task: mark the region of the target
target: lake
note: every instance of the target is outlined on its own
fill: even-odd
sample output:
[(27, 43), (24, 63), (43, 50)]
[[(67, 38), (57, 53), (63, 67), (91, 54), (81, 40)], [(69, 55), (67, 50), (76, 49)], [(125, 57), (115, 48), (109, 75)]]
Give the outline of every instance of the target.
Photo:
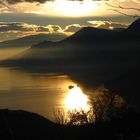
[(63, 103), (66, 96), (69, 91), (68, 86), (75, 83), (66, 75), (47, 74), (45, 73), (28, 73), (21, 71), (8, 68), (2, 68), (1, 66), (0, 71), (0, 109), (8, 108), (9, 109), (19, 109), (29, 111), (40, 114), (41, 115), (51, 120), (54, 120), (53, 116), (54, 114), (54, 110), (56, 107), (63, 106)]

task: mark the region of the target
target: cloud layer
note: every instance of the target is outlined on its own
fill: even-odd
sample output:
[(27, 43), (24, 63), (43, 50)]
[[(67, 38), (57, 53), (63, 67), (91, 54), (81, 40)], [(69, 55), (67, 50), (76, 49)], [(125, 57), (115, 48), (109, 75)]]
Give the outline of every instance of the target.
[(63, 28), (61, 26), (57, 25), (48, 25), (44, 26), (32, 24), (30, 24), (22, 22), (0, 22), (0, 41), (9, 40), (9, 39), (13, 39), (29, 35), (38, 34), (40, 33), (51, 34), (53, 33), (58, 34), (70, 35), (78, 31), (82, 28), (86, 26), (91, 26), (91, 27), (107, 29), (123, 28), (127, 28), (129, 26), (125, 24), (115, 23), (117, 22), (103, 21), (88, 21), (88, 24), (86, 25), (74, 24), (68, 25)]
[[(28, 14), (28, 13), (45, 15), (46, 16), (75, 16), (77, 13), (77, 16), (94, 16), (103, 15), (101, 16), (110, 15), (120, 15), (120, 14), (112, 10), (107, 10), (111, 8), (104, 3), (108, 2), (108, 3), (116, 6), (120, 5), (126, 7), (140, 7), (140, 1), (138, 0), (61, 0), (63, 1), (59, 0), (0, 0), (0, 13), (24, 13)], [(130, 15), (137, 14), (137, 11), (133, 10), (125, 10), (125, 13), (130, 14)], [(81, 8), (80, 12), (78, 9), (80, 9)], [(77, 12), (78, 10), (79, 12), (79, 13)]]
[[(35, 2), (36, 3), (41, 3), (41, 4), (46, 2), (49, 1), (56, 1), (54, 0), (0, 0), (0, 3), (3, 4), (7, 3), (10, 4), (14, 4), (23, 2), (27, 2), (31, 3)], [(95, 1), (110, 1), (108, 0), (92, 0)], [(85, 1), (83, 0), (68, 0), (71, 1)]]
[(38, 25), (25, 23), (23, 22), (0, 22), (0, 32), (47, 32), (51, 33), (56, 32), (60, 32), (62, 30), (60, 26), (56, 25), (38, 26), (40, 25)]
[(122, 28), (127, 28), (128, 26), (128, 25), (114, 22), (108, 21), (87, 21), (91, 24), (92, 24), (93, 27), (98, 28), (109, 29)]

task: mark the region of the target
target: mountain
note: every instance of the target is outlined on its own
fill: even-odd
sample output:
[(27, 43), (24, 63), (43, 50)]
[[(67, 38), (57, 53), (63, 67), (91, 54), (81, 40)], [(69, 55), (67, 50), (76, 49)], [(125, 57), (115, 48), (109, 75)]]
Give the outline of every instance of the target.
[(140, 19), (138, 19), (132, 23), (126, 30), (127, 33), (125, 33), (125, 36), (130, 39), (134, 39), (138, 41), (139, 41), (140, 35)]
[[(69, 37), (66, 38), (58, 42), (55, 42), (57, 43), (52, 45), (57, 46), (61, 46), (65, 45), (69, 46), (71, 44), (75, 44), (74, 47), (77, 44), (81, 46), (81, 45), (92, 44), (105, 42), (109, 40), (113, 37), (114, 37), (115, 33), (119, 32), (116, 30), (112, 30), (100, 29), (92, 27), (83, 27), (83, 28), (74, 34)], [(48, 44), (46, 41), (46, 46), (45, 46), (45, 42), (40, 42), (40, 43), (35, 45), (37, 47), (45, 47), (49, 45)], [(34, 45), (32, 46), (34, 47)], [(72, 48), (72, 45), (71, 46)]]
[(131, 29), (131, 31), (137, 33), (135, 32), (140, 32), (140, 19), (138, 19), (132, 23), (132, 24), (126, 29), (130, 31)]
[[(32, 47), (19, 57), (15, 59), (9, 59), (1, 62), (0, 64), (3, 66), (8, 66), (19, 67), (23, 70), (28, 70), (34, 72), (47, 72), (58, 73), (58, 72), (69, 75), (73, 80), (83, 85), (87, 88), (91, 88), (96, 87), (109, 82), (113, 80), (113, 83), (118, 83), (116, 79), (119, 78), (121, 82), (121, 76), (125, 75), (128, 71), (133, 71), (134, 67), (135, 69), (140, 66), (140, 41), (138, 36), (136, 36), (139, 32), (139, 28), (140, 28), (138, 20), (133, 23), (126, 29), (119, 31), (115, 31), (99, 29), (90, 27), (86, 27), (77, 32), (71, 36), (60, 41), (52, 43), (53, 42), (41, 42)], [(131, 33), (134, 33), (133, 28), (138, 31), (135, 36)], [(132, 82), (130, 77), (129, 79), (130, 83)], [(135, 97), (136, 98), (138, 97), (136, 92)], [(123, 89), (125, 90), (127, 86)]]
[(5, 48), (20, 47), (25, 47), (29, 46), (28, 47), (34, 44), (38, 44), (37, 43), (47, 40), (45, 41), (58, 41), (63, 39), (67, 37), (66, 35), (62, 34), (36, 34), (38, 35), (33, 35), (27, 36), (20, 38), (12, 40), (1, 42), (0, 43), (0, 48)]
[[(140, 19), (138, 19), (130, 25), (127, 29), (114, 30), (100, 29), (92, 27), (84, 27), (80, 30), (74, 34), (69, 37), (66, 38), (60, 41), (55, 44), (52, 45), (55, 46), (62, 46), (67, 44), (67, 46), (70, 46), (70, 44), (74, 44), (74, 46), (78, 45), (83, 46), (87, 46), (87, 44), (91, 46), (98, 44), (101, 44), (97, 46), (99, 47), (103, 44), (109, 44), (110, 46), (111, 42), (113, 45), (117, 43), (117, 44), (123, 42), (123, 43), (130, 42), (130, 44), (133, 40), (135, 41), (139, 41), (140, 23)], [(35, 45), (35, 47), (45, 47), (53, 44), (48, 44), (48, 42), (47, 41), (45, 46), (45, 42), (40, 42), (40, 43)], [(33, 46), (34, 48), (34, 45)]]
[[(76, 139), (85, 140), (92, 140), (94, 137), (94, 140), (106, 139), (109, 140), (118, 140), (123, 139), (134, 140), (138, 140), (140, 136), (140, 113), (136, 113), (135, 111), (131, 110), (127, 111), (122, 117), (117, 117), (109, 121), (104, 122), (106, 121), (97, 122), (93, 124), (76, 125), (73, 126), (69, 125), (66, 126), (54, 123), (43, 117), (37, 114), (25, 111), (19, 110), (14, 110), (2, 109), (4, 110), (0, 110), (0, 138), (3, 140), (70, 140), (78, 140)], [(60, 118), (61, 120), (61, 115)]]
[(140, 71), (140, 64), (139, 66), (132, 68), (134, 69), (129, 70), (125, 73), (117, 77), (116, 77), (108, 82), (104, 84), (106, 85), (105, 86), (116, 93), (118, 93), (123, 97), (125, 98), (128, 103), (129, 101), (129, 103), (134, 105), (135, 107), (139, 107), (140, 109), (140, 98), (139, 89), (140, 91), (139, 87)]

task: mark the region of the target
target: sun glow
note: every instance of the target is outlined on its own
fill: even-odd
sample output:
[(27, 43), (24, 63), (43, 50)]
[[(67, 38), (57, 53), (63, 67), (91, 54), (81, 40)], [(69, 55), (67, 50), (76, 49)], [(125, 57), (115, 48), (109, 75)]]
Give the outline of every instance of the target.
[(69, 90), (71, 91), (67, 94), (65, 99), (64, 102), (65, 105), (67, 110), (74, 110), (81, 111), (79, 110), (89, 111), (90, 109), (89, 101), (88, 97), (84, 94), (80, 88), (76, 86), (74, 86)]
[(51, 7), (51, 8), (57, 16), (58, 15), (65, 16), (69, 17), (88, 16), (94, 13), (98, 10), (98, 6), (96, 2), (93, 2), (93, 0), (77, 1), (60, 0), (55, 0), (57, 1), (53, 1), (52, 3), (47, 3), (43, 6), (47, 8), (49, 7), (47, 6)]

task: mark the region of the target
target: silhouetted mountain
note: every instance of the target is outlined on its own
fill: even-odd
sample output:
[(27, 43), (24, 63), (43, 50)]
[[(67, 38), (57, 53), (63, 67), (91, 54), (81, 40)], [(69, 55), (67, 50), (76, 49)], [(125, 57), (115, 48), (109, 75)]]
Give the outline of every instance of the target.
[[(12, 111), (5, 109), (1, 110), (0, 111), (0, 139), (4, 140), (8, 139), (6, 140), (31, 140), (48, 139), (55, 139), (55, 136), (57, 139), (58, 134), (57, 134), (58, 126), (45, 118), (34, 113), (32, 113), (24, 111), (18, 110), (20, 111)], [(56, 135), (52, 135), (52, 133), (55, 133)]]
[(138, 40), (139, 42), (140, 34), (140, 19), (138, 19), (132, 23), (126, 30), (125, 36), (126, 36), (129, 41), (129, 39)]
[(67, 37), (63, 34), (38, 34), (36, 35), (32, 35), (16, 39), (2, 42), (0, 42), (0, 47), (6, 48), (7, 47), (11, 47), (9, 48), (14, 47), (25, 47), (29, 46), (28, 47), (34, 44), (38, 44), (37, 43), (47, 40), (45, 41), (59, 41)]
[(114, 31), (115, 33), (118, 31), (114, 30), (115, 31), (111, 30), (101, 29), (90, 27), (83, 27), (83, 28), (71, 36), (63, 40), (62, 42), (71, 43), (78, 43), (83, 44), (83, 43), (87, 45), (87, 43), (90, 44), (100, 43), (109, 41), (113, 36), (114, 38)]
[(135, 69), (135, 67), (131, 70), (130, 70), (127, 72), (113, 79), (107, 83), (105, 83), (106, 87), (113, 91), (114, 91), (124, 97), (128, 102), (136, 107), (139, 107), (140, 109), (140, 96), (139, 92), (140, 88), (139, 89), (140, 73), (140, 66), (137, 66)]
[(127, 29), (127, 30), (131, 31), (130, 30), (134, 32), (140, 32), (140, 19), (138, 19), (132, 23)]
[[(139, 26), (140, 19), (138, 19), (130, 25), (127, 29), (109, 30), (105, 29), (101, 29), (90, 27), (84, 27), (80, 30), (74, 34), (61, 41), (55, 44), (52, 45), (54, 46), (64, 46), (69, 45), (70, 47), (70, 44), (74, 46), (78, 45), (83, 46), (85, 45), (87, 48), (87, 44), (91, 46), (96, 46), (94, 45), (99, 44), (98, 46), (99, 48), (102, 44), (106, 44), (110, 45), (111, 43), (115, 44), (115, 43), (130, 42), (133, 40), (139, 40), (139, 36), (140, 28), (139, 30), (140, 24)], [(47, 41), (45, 46), (45, 42), (39, 42), (41, 43), (34, 45), (37, 47), (44, 47), (48, 46), (48, 43)], [(52, 44), (49, 44), (51, 46)]]
[(38, 44), (32, 45), (32, 48), (40, 48), (45, 47), (45, 48), (49, 46), (53, 46), (51, 45), (55, 44), (55, 42), (49, 41), (44, 41), (40, 42)]

